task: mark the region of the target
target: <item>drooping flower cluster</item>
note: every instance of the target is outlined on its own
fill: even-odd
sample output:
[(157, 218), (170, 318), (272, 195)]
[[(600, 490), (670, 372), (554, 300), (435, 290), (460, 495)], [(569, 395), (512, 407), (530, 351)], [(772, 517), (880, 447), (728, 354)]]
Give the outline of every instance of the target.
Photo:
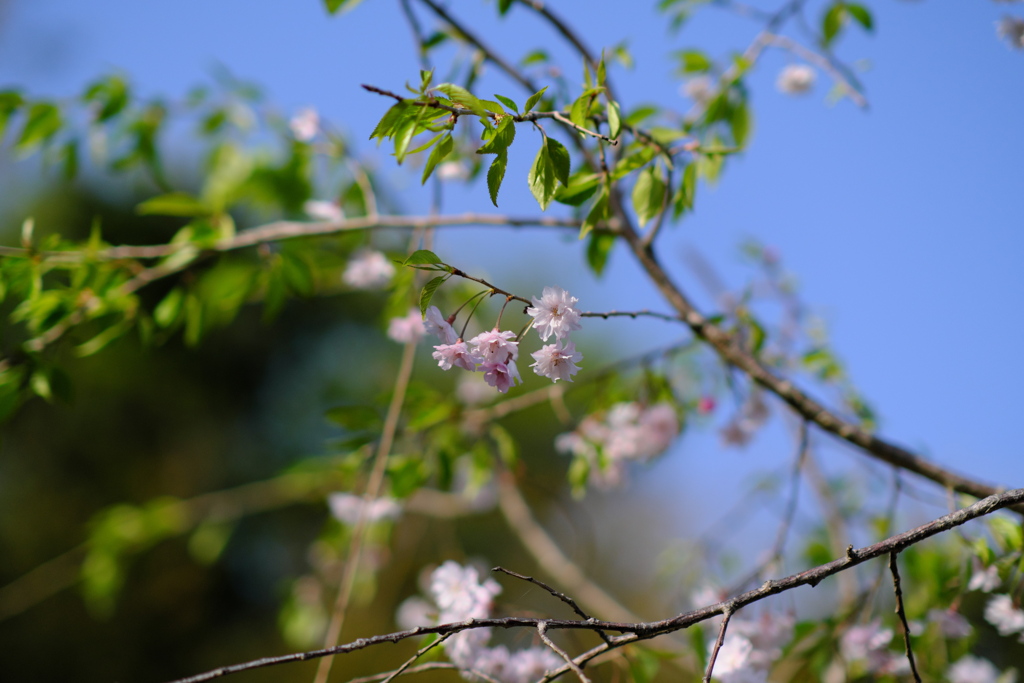
[[(436, 306), (430, 306), (426, 311), (424, 326), (427, 332), (440, 340), (432, 355), (442, 369), (449, 370), (454, 367), (481, 372), (486, 383), (503, 393), (522, 381), (517, 366), (520, 342), (513, 331), (501, 331), (497, 328), (481, 333), (465, 342), (452, 326), (454, 318), (446, 319)], [(534, 306), (526, 310), (534, 319), (533, 325), (545, 342), (553, 333), (557, 341), (543, 347), (532, 355), (535, 361), (531, 366), (538, 375), (548, 377), (556, 382), (560, 379), (570, 381), (579, 368), (576, 364), (582, 357), (568, 337), (571, 331), (580, 329), (580, 313), (575, 307), (577, 300), (559, 287), (546, 287), (542, 297), (533, 299)]]
[[(501, 591), (501, 587), (492, 578), (481, 582), (479, 573), (472, 567), (464, 567), (452, 561), (447, 561), (435, 570), (430, 577), (429, 590), (436, 610), (426, 601), (418, 597), (409, 598), (399, 607), (398, 622), (403, 627), (463, 622), (469, 619), (484, 619), (490, 617), (494, 599)], [(533, 647), (513, 652), (503, 645), (489, 647), (491, 629), (466, 629), (447, 638), (444, 643), (444, 649), (449, 659), (460, 668), (465, 679), (478, 682), (485, 676), (503, 683), (531, 683), (542, 677), (546, 672), (562, 665), (564, 661), (547, 648)]]
[(659, 403), (646, 407), (634, 402), (626, 402), (613, 405), (604, 416), (590, 415), (581, 422), (576, 431), (560, 435), (555, 442), (556, 448), (562, 452), (585, 458), (590, 463), (591, 481), (603, 488), (609, 488), (622, 483), (627, 461), (649, 461), (667, 450), (680, 431), (680, 425), (674, 408), (669, 403)]

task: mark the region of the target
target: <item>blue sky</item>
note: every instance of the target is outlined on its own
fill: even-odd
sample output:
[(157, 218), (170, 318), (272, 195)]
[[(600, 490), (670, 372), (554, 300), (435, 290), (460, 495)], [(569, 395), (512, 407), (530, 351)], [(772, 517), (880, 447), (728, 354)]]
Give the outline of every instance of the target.
[[(746, 281), (736, 246), (752, 235), (777, 249), (810, 304), (827, 322), (835, 345), (856, 383), (880, 411), (883, 435), (978, 477), (1014, 487), (1024, 483), (1024, 462), (1018, 437), (1024, 364), (1015, 346), (1024, 335), (1020, 304), (1024, 297), (1022, 216), (1024, 128), (1024, 55), (996, 39), (995, 21), (1016, 6), (985, 2), (873, 2), (877, 31), (869, 37), (854, 29), (839, 42), (838, 56), (870, 67), (862, 75), (872, 107), (865, 113), (846, 101), (829, 106), (824, 76), (809, 97), (787, 98), (773, 89), (777, 71), (790, 60), (780, 54), (769, 55), (750, 77), (755, 118), (754, 141), (715, 188), (701, 187), (696, 213), (665, 234), (660, 246), (664, 261), (699, 301), (711, 305), (682, 264), (683, 248), (698, 248), (734, 288)], [(270, 100), (286, 113), (311, 104), (345, 129), (368, 156), (376, 152), (364, 141), (386, 104), (357, 87), (365, 82), (398, 91), (419, 69), (397, 0), (367, 0), (349, 14), (330, 19), (316, 0), (184, 0), (142, 3), (128, 0), (11, 0), (0, 25), (0, 86), (23, 85), (36, 95), (71, 96), (96, 74), (124, 71), (145, 94), (179, 96), (207, 78), (215, 63), (264, 86)], [(653, 3), (551, 2), (552, 8), (574, 21), (594, 49), (628, 40), (637, 68), (613, 72), (626, 108), (647, 100), (681, 108), (680, 83), (667, 56), (675, 49), (698, 46), (718, 57), (745, 46), (758, 30), (754, 23), (708, 8), (678, 35), (669, 34)], [(454, 231), (440, 236), (437, 248), (507, 278), (522, 277), (523, 266), (506, 261), (509, 244), (530, 252), (530, 271), (542, 280), (553, 272), (584, 294), (587, 309), (665, 307), (622, 252), (616, 253), (605, 281), (588, 282), (574, 239), (537, 232)], [(675, 481), (701, 481), (689, 491), (736, 489), (735, 469), (786, 462), (791, 448), (775, 433), (744, 452), (717, 452), (710, 433), (685, 442), (679, 454), (636, 483), (669, 496)], [(535, 45), (567, 54), (521, 7), (497, 25), (493, 3), (448, 3), (481, 31), (496, 48), (516, 59)], [(537, 144), (517, 139), (501, 200), (503, 212), (536, 214), (523, 179)], [(654, 347), (679, 335), (663, 324), (608, 323), (598, 331), (633, 349)], [(424, 210), (428, 198), (381, 153), (379, 162), (411, 210)], [(486, 191), (478, 186), (469, 194), (450, 194), (446, 210), (489, 210)], [(522, 101), (526, 95), (489, 71), (484, 86)]]

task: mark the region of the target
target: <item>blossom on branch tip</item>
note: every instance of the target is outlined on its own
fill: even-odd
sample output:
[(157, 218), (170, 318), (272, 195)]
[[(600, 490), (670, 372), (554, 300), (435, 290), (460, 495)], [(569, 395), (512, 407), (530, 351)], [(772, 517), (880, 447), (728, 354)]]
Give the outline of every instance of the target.
[(370, 249), (360, 249), (354, 253), (343, 274), (344, 283), (356, 289), (379, 289), (384, 287), (388, 284), (395, 273), (395, 268), (383, 253)]
[(425, 336), (426, 330), (420, 312), (416, 309), (410, 309), (409, 313), (404, 317), (391, 319), (387, 333), (388, 337), (399, 343), (417, 343)]
[(572, 331), (581, 329), (580, 321), (581, 313), (575, 306), (578, 300), (560, 287), (545, 287), (540, 299), (532, 297), (533, 306), (526, 309), (527, 314), (534, 318), (534, 326), (545, 342), (553, 333), (557, 339), (563, 339)]
[(560, 379), (571, 382), (571, 376), (580, 370), (575, 364), (584, 358), (581, 353), (575, 350), (574, 342), (569, 341), (563, 346), (558, 342), (544, 346), (538, 351), (531, 354), (535, 361), (530, 367), (534, 368), (536, 374), (549, 378), (556, 382)]
[(459, 337), (450, 323), (442, 314), (436, 306), (431, 306), (427, 308), (425, 315), (424, 322), (427, 333), (432, 335), (441, 340), (443, 344), (454, 344), (458, 341)]
[(482, 361), (479, 357), (469, 350), (465, 342), (461, 341), (451, 344), (445, 344), (434, 346), (435, 350), (432, 355), (434, 359), (438, 361), (438, 365), (444, 370), (450, 370), (453, 366), (460, 367), (470, 371), (475, 371), (477, 367)]

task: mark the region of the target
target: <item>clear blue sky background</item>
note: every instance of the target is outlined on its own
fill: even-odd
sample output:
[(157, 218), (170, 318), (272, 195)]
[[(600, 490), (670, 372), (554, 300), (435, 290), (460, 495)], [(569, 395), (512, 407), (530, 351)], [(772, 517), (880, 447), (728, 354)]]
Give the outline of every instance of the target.
[[(731, 165), (718, 188), (702, 188), (696, 213), (664, 236), (663, 258), (707, 307), (711, 303), (685, 272), (680, 256), (685, 245), (696, 246), (736, 288), (746, 281), (736, 247), (747, 236), (756, 236), (781, 252), (785, 266), (797, 276), (807, 301), (827, 320), (837, 349), (856, 382), (881, 413), (883, 434), (956, 468), (1004, 485), (1024, 485), (1024, 454), (1019, 439), (1024, 363), (1017, 347), (1024, 335), (1020, 306), (1024, 296), (1022, 219), (1024, 128), (1024, 55), (996, 39), (995, 22), (1005, 12), (1024, 14), (1017, 6), (985, 2), (884, 2), (872, 2), (878, 31), (869, 37), (854, 29), (838, 43), (841, 58), (871, 62), (863, 77), (872, 109), (862, 112), (847, 101), (829, 107), (825, 75), (809, 97), (789, 98), (774, 91), (774, 80), (787, 57), (769, 55), (750, 78), (757, 125), (749, 152)], [(139, 2), (128, 0), (10, 0), (0, 28), (0, 86), (25, 85), (35, 94), (61, 96), (77, 93), (91, 77), (114, 70), (125, 71), (144, 94), (178, 96), (207, 77), (215, 63), (265, 86), (269, 98), (286, 114), (310, 104), (347, 131), (367, 155), (375, 152), (364, 140), (387, 104), (357, 87), (365, 82), (398, 91), (419, 69), (397, 0), (368, 0), (349, 14), (329, 19), (317, 0), (188, 0)], [(683, 107), (668, 53), (683, 47), (703, 47), (719, 58), (746, 45), (758, 29), (754, 23), (708, 8), (680, 34), (671, 36), (653, 3), (591, 2), (550, 2), (561, 15), (571, 17), (594, 49), (627, 40), (637, 60), (634, 72), (614, 71), (626, 108), (647, 100)], [(442, 234), (438, 248), (492, 273), (521, 277), (522, 266), (504, 261), (505, 245), (524, 244), (534, 252), (537, 291), (558, 271), (561, 281), (584, 292), (587, 309), (664, 307), (623, 253), (616, 253), (606, 281), (587, 285), (574, 240), (539, 232), (490, 232)], [(677, 456), (638, 481), (656, 493), (730, 490), (737, 470), (785, 462), (790, 456), (786, 442), (771, 436), (746, 451), (719, 453), (709, 433), (686, 441)], [(499, 25), (493, 3), (463, 1), (448, 4), (513, 60), (537, 45), (565, 55), (557, 39), (520, 7)], [(501, 196), (502, 210), (522, 215), (538, 211), (523, 180), (537, 144), (520, 134)], [(591, 323), (631, 348), (651, 348), (678, 335), (663, 324)], [(399, 186), (409, 210), (424, 210), (428, 198), (382, 154), (380, 165)], [(449, 196), (446, 210), (488, 210), (484, 190), (478, 186), (471, 197)], [(492, 72), (483, 91), (526, 97)]]

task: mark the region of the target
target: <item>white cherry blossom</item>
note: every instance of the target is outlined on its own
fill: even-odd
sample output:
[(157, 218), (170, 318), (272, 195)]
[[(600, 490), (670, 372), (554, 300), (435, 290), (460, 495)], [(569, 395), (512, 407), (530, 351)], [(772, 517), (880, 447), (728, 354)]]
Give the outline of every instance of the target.
[(1004, 636), (1024, 631), (1024, 612), (1014, 606), (1012, 598), (1008, 595), (999, 594), (992, 597), (989, 601), (984, 611), (984, 618), (997, 629), (1000, 635)]
[(556, 382), (560, 379), (571, 382), (571, 376), (579, 371), (576, 363), (583, 359), (582, 354), (575, 350), (574, 342), (568, 341), (563, 347), (561, 343), (556, 343), (543, 346), (540, 350), (531, 354), (535, 361), (530, 367), (534, 368), (536, 374), (549, 378)]
[(948, 683), (996, 683), (1000, 673), (993, 664), (987, 660), (969, 654), (964, 656), (950, 666), (947, 675)]
[(388, 284), (395, 273), (394, 266), (383, 253), (370, 249), (361, 249), (354, 253), (343, 274), (344, 283), (356, 289), (379, 289), (384, 287)]
[(553, 334), (558, 339), (564, 339), (570, 332), (581, 329), (580, 321), (581, 315), (579, 310), (574, 307), (578, 300), (560, 287), (545, 287), (540, 299), (532, 297), (534, 306), (527, 308), (527, 314), (535, 318), (534, 325), (544, 342)]
[(810, 66), (799, 64), (794, 64), (786, 67), (781, 71), (776, 82), (777, 89), (781, 92), (792, 95), (803, 94), (810, 91), (814, 84), (815, 78), (815, 72)]
[(303, 211), (311, 218), (322, 221), (331, 222), (336, 222), (344, 219), (344, 214), (340, 206), (337, 202), (322, 200), (311, 200), (304, 202), (303, 207)]
[(340, 521), (351, 526), (357, 524), (361, 513), (365, 514), (366, 521), (371, 522), (397, 519), (401, 513), (401, 506), (396, 500), (389, 498), (380, 498), (367, 502), (361, 497), (347, 493), (340, 492), (331, 494), (328, 498), (328, 505), (333, 516)]
[(315, 137), (319, 129), (319, 115), (315, 108), (308, 107), (302, 109), (293, 116), (289, 122), (289, 126), (294, 137), (301, 142), (308, 142)]

